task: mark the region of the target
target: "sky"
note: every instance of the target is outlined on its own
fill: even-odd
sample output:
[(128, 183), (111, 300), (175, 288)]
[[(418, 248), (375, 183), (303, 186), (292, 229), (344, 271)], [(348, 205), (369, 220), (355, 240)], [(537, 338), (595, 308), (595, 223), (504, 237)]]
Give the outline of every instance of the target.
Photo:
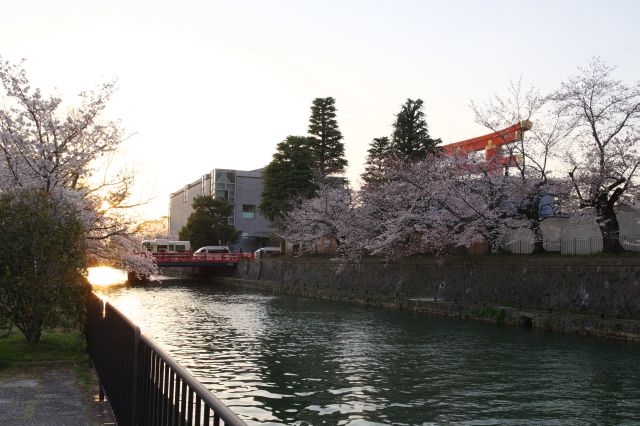
[(33, 86), (58, 95), (71, 105), (80, 91), (91, 89), (106, 81), (117, 80), (118, 89), (106, 112), (106, 118), (120, 120), (129, 135), (122, 148), (118, 161), (137, 171), (136, 197), (151, 200), (137, 212), (148, 219), (168, 214), (168, 195), (215, 168), (250, 170), (268, 165), (278, 143), (290, 135), (304, 135), (307, 131), (311, 102), (315, 97), (335, 97), (338, 123), (343, 134), (348, 167), (346, 175), (357, 189), (371, 139), (391, 135), (394, 116), (407, 98), (423, 98), (430, 135), (449, 143), (488, 133), (476, 123), (469, 102), (484, 102), (519, 78), (543, 92), (551, 91), (596, 55), (619, 68), (614, 77), (631, 82), (640, 79), (640, 2), (636, 1), (417, 1), (405, 0), (191, 1), (2, 0), (0, 11), (0, 56), (15, 63), (23, 58)]

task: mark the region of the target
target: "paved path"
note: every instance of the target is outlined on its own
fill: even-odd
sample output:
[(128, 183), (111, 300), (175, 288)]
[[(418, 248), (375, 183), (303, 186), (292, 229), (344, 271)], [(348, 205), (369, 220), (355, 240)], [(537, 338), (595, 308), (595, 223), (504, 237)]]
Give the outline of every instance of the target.
[(28, 364), (12, 368), (10, 372), (0, 372), (0, 425), (7, 426), (77, 426), (111, 425), (115, 424), (106, 403), (97, 401), (97, 385), (83, 383), (78, 376), (77, 370), (71, 365), (53, 363), (45, 365), (39, 364)]

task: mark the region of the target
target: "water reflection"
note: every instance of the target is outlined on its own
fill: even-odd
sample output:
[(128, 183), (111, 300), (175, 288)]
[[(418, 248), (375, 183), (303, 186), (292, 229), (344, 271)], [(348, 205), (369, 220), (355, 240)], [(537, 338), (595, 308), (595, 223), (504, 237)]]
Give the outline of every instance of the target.
[(173, 286), (109, 289), (110, 299), (173, 355), (220, 398), (249, 423), (258, 424), (546, 424), (619, 423), (640, 418), (640, 374), (635, 364), (639, 346), (560, 335), (544, 334), (461, 321), (452, 321), (302, 298), (248, 293), (211, 284), (204, 286), (178, 284)]

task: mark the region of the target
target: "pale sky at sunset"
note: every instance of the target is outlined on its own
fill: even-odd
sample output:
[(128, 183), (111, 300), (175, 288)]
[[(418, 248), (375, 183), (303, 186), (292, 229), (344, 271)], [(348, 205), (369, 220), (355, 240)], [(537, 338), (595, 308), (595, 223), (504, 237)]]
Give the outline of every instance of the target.
[(430, 133), (448, 143), (487, 133), (474, 122), (469, 100), (484, 101), (518, 77), (546, 92), (596, 55), (619, 67), (615, 77), (629, 81), (640, 80), (640, 2), (636, 1), (324, 1), (90, 1), (3, 1), (0, 10), (0, 55), (14, 63), (26, 57), (26, 68), (34, 86), (55, 90), (68, 102), (81, 90), (91, 89), (106, 80), (117, 79), (119, 89), (108, 110), (109, 118), (119, 119), (132, 135), (123, 146), (126, 163), (137, 166), (141, 190), (156, 197), (143, 211), (150, 218), (167, 214), (168, 194), (214, 168), (258, 169), (269, 162), (277, 144), (288, 135), (306, 135), (311, 102), (316, 97), (334, 96), (349, 163), (348, 178), (357, 183), (371, 138), (389, 135), (394, 116), (407, 97), (424, 99)]

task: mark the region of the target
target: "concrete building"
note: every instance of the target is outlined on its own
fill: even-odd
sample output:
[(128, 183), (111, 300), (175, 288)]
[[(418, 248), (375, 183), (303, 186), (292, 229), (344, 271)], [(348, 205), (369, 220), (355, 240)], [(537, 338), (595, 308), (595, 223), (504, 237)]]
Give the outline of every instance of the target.
[(235, 207), (233, 215), (228, 218), (228, 223), (234, 225), (236, 229), (242, 232), (240, 241), (232, 247), (232, 251), (252, 251), (260, 247), (265, 246), (270, 233), (271, 223), (259, 213), (258, 208), (261, 198), (263, 187), (262, 169), (247, 171), (223, 169), (215, 169), (170, 195), (169, 220), (169, 229), (170, 235), (177, 236), (180, 230), (186, 223), (188, 218), (193, 211), (192, 204), (195, 197), (205, 195), (226, 200)]

